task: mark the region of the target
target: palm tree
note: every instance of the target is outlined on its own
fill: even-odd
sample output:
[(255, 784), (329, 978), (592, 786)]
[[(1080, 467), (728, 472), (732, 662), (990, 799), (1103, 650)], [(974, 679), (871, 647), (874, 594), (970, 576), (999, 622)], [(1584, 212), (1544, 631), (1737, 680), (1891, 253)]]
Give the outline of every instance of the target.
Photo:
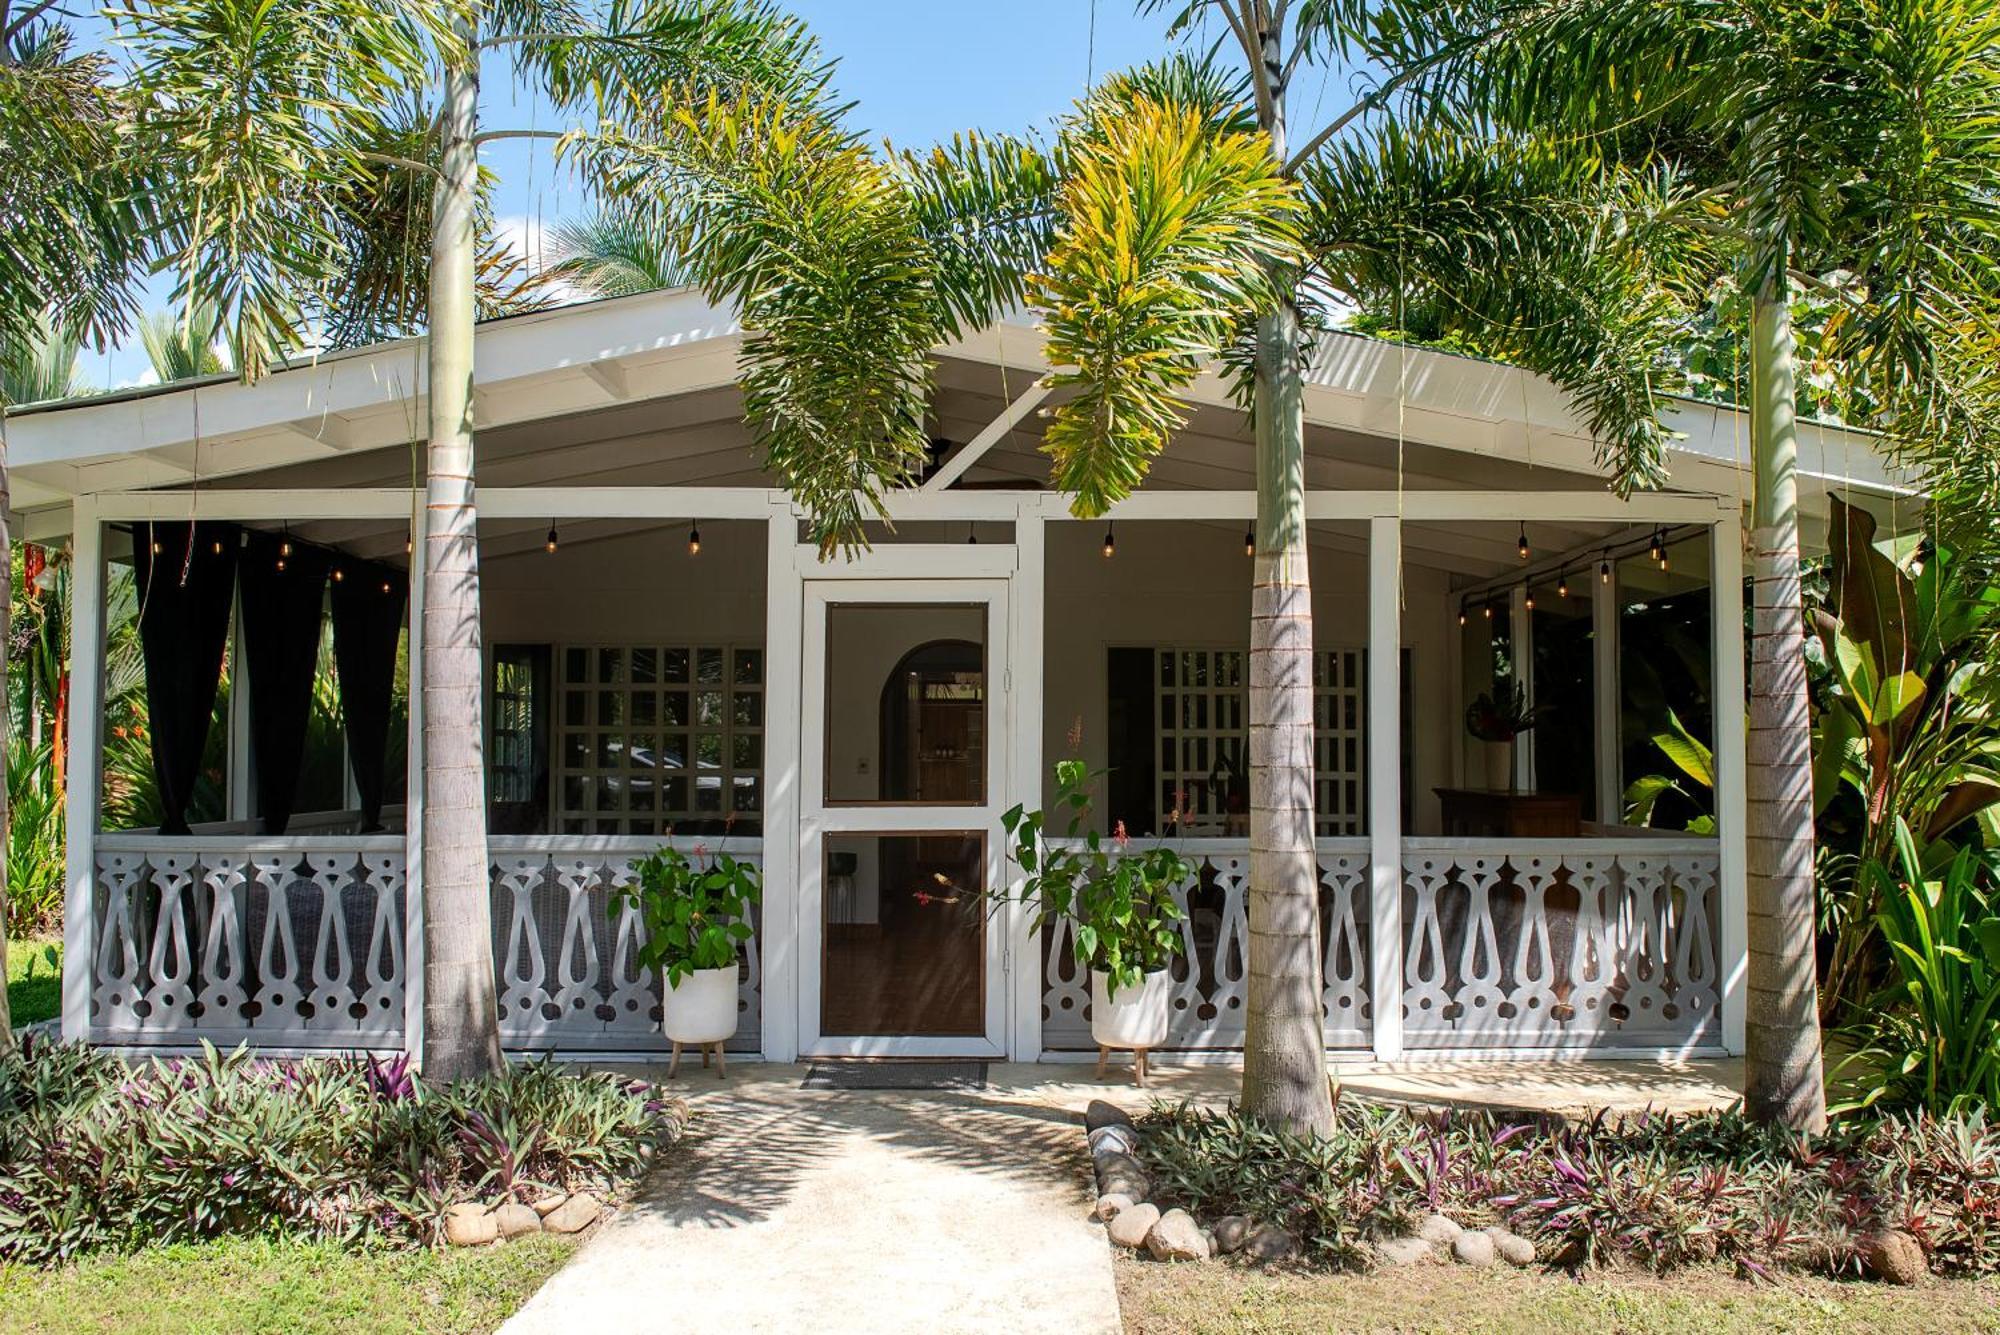
[(1090, 96), (1049, 143), (1004, 136), (963, 135), (927, 154), (873, 155), (830, 114), (785, 125), (756, 98), (678, 115), (638, 138), (601, 143), (619, 199), (658, 210), (657, 225), (713, 300), (736, 302), (751, 333), (743, 354), (746, 407), (769, 463), (806, 507), (823, 552), (860, 545), (864, 519), (887, 516), (885, 491), (911, 482), (925, 462), (931, 349), (1025, 301), (1043, 315), (1054, 381), (1071, 389), (1046, 430), (1054, 477), (1079, 517), (1094, 517), (1135, 489), (1186, 413), (1179, 396), (1208, 364), (1224, 359), (1253, 408), (1259, 496), (1252, 626), (1252, 940), (1243, 1104), (1260, 1117), (1298, 1130), (1324, 1130), (1332, 1121), (1321, 1012), (1311, 744), (1311, 626), (1304, 512), (1303, 369), (1310, 334), (1333, 303), (1426, 293), (1440, 314), (1454, 286), (1476, 283), (1492, 297), (1481, 328), (1575, 393), (1623, 481), (1656, 479), (1664, 437), (1645, 366), (1658, 359), (1659, 281), (1640, 238), (1612, 229), (1592, 192), (1660, 193), (1645, 182), (1594, 183), (1550, 150), (1387, 131), (1364, 150), (1336, 151), (1338, 131), (1387, 99), (1378, 91), (1288, 152), (1286, 88), (1300, 61), (1329, 58), (1340, 35), (1324, 5), (1189, 4), (1172, 23), (1179, 34), (1212, 9), (1237, 37), (1248, 73), (1235, 77), (1184, 59), (1118, 76)]
[(218, 316), (212, 303), (198, 297), (183, 314), (165, 311), (152, 312), (141, 318), (138, 329), (152, 369), (162, 384), (223, 373), (229, 369), (228, 359), (217, 346)]
[[(420, 1059), (427, 1074), (445, 1080), (492, 1070), (499, 1062), (480, 748), (481, 662), (471, 400), (475, 312), (505, 282), (510, 265), (481, 252), (487, 227), (479, 147), (502, 137), (565, 138), (556, 132), (482, 129), (478, 80), (483, 56), (511, 56), (514, 74), (566, 114), (608, 123), (653, 121), (679, 105), (754, 87), (779, 100), (816, 98), (824, 78), (810, 36), (764, 0), (609, 0), (595, 12), (568, 1), (408, 3), (398, 0), (303, 0), (248, 8), (221, 0), (147, 0), (118, 12), (116, 37), (135, 62), (119, 103), (126, 150), (166, 184), (153, 243), (180, 279), (174, 303), (191, 314), (209, 302), (240, 374), (250, 380), (311, 341), (316, 324), (337, 343), (420, 326), (428, 335), (428, 434), (424, 546), (424, 1024)], [(594, 133), (577, 130), (566, 137), (587, 145)]]
[(596, 297), (617, 297), (681, 286), (689, 283), (687, 268), (675, 256), (671, 242), (647, 216), (628, 207), (606, 207), (584, 219), (566, 219), (553, 226), (547, 240), (548, 263), (542, 274), (543, 282), (567, 283)]
[(1825, 1106), (1814, 962), (1813, 828), (1795, 469), (1798, 372), (1790, 300), (1801, 285), (1829, 296), (1839, 314), (1820, 351), (1885, 408), (1878, 425), (1933, 481), (1947, 522), (1990, 540), (1991, 503), (2000, 490), (2000, 417), (1993, 377), (2000, 243), (1992, 201), (2000, 195), (2000, 13), (1983, 0), (1931, 0), (1899, 5), (1817, 0), (1400, 0), (1354, 22), (1364, 47), (1418, 98), (1508, 126), (1569, 136), (1616, 163), (1673, 166), (1693, 182), (1697, 205), (1677, 220), (1712, 244), (1749, 300), (1750, 419), (1755, 478), (1749, 801), (1749, 946), (1746, 1106), (1752, 1115), (1805, 1129), (1824, 1124)]

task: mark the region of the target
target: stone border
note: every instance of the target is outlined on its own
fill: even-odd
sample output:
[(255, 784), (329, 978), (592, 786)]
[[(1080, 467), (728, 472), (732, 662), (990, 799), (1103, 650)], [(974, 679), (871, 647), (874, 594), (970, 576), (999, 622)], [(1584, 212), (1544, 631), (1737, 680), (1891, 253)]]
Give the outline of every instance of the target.
[[(1085, 1128), (1098, 1191), (1092, 1217), (1105, 1224), (1109, 1239), (1118, 1246), (1163, 1261), (1202, 1261), (1231, 1255), (1254, 1263), (1269, 1264), (1298, 1258), (1303, 1253), (1299, 1239), (1278, 1225), (1241, 1215), (1223, 1216), (1205, 1224), (1181, 1208), (1164, 1210), (1151, 1200), (1152, 1184), (1138, 1155), (1139, 1133), (1126, 1111), (1104, 1100), (1093, 1100), (1085, 1111)], [(1372, 1245), (1373, 1258), (1379, 1266), (1397, 1266), (1447, 1260), (1474, 1268), (1502, 1263), (1523, 1268), (1537, 1263), (1534, 1243), (1500, 1226), (1471, 1230), (1442, 1214), (1427, 1215), (1413, 1235), (1382, 1240)]]

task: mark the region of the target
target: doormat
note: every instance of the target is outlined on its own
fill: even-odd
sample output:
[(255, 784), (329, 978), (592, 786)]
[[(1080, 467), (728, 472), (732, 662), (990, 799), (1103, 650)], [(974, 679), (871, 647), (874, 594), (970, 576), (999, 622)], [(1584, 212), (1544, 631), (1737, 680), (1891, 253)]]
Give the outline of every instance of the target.
[(987, 1063), (982, 1061), (880, 1061), (855, 1060), (813, 1063), (801, 1085), (801, 1089), (848, 1091), (873, 1090), (946, 1091), (972, 1091), (985, 1089), (987, 1081)]

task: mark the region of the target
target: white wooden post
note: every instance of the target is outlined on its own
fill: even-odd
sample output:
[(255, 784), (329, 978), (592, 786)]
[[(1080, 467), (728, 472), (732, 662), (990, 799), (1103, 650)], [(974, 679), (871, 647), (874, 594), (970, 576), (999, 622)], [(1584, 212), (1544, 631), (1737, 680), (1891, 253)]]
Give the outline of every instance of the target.
[[(1042, 515), (1023, 513), (1015, 525), (1017, 564), (1010, 600), (1009, 663), (1002, 665), (1011, 737), (1010, 777), (1015, 799), (1031, 809), (1041, 806), (1043, 717), (1045, 692), (1045, 602), (1046, 528)], [(1010, 1055), (1016, 1061), (1038, 1061), (1042, 1048), (1042, 965), (1039, 935), (1029, 930), (1032, 915), (1028, 905), (1015, 903), (1001, 919), (1001, 929), (1009, 933), (1012, 1024)]]
[(232, 601), (231, 654), (232, 674), (226, 726), (227, 758), (227, 820), (241, 824), (244, 831), (254, 833), (249, 824), (256, 812), (254, 758), (251, 733), (250, 686), (244, 630), (239, 602)]
[(1608, 826), (1622, 823), (1622, 765), (1619, 594), (1615, 566), (1608, 581), (1595, 568), (1590, 573), (1593, 628), (1593, 702), (1597, 821)]
[(803, 603), (804, 583), (797, 564), (797, 519), (788, 502), (772, 499), (768, 509), (765, 680), (765, 784), (763, 826), (763, 885), (761, 951), (761, 1050), (764, 1061), (791, 1062), (798, 1056), (801, 996), (798, 911)]
[(70, 587), (71, 669), (67, 780), (65, 943), (62, 986), (61, 1029), (65, 1042), (84, 1042), (89, 1038), (90, 999), (97, 946), (94, 914), (96, 838), (99, 826), (103, 657), (103, 610), (104, 570), (101, 526), (94, 497), (86, 495), (75, 498), (72, 511), (73, 546)]
[(1400, 520), (1393, 515), (1372, 517), (1369, 529), (1369, 625), (1367, 683), (1367, 748), (1370, 855), (1370, 992), (1374, 1054), (1378, 1061), (1396, 1061), (1403, 1055), (1403, 965), (1401, 829), (1401, 657)]
[(1711, 528), (1712, 666), (1719, 870), (1718, 890), (1721, 1042), (1729, 1053), (1744, 1051), (1747, 996), (1747, 755), (1743, 596), (1744, 571), (1741, 509), (1734, 498), (1723, 502), (1723, 512)]
[(408, 665), (405, 824), (405, 987), (404, 1049), (413, 1059), (422, 1051), (424, 1003), (424, 962), (423, 859), (425, 730), (422, 692), (424, 601), (421, 563), (427, 550), (423, 528), (428, 507), (411, 502), (411, 554), (408, 576)]

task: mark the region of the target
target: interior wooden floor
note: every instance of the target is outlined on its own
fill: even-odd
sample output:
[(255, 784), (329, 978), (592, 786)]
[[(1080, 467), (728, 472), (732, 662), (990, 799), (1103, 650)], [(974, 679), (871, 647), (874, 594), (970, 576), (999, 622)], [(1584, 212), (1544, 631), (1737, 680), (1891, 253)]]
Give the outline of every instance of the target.
[(829, 925), (822, 974), (822, 1031), (828, 1035), (977, 1036), (984, 1034), (983, 925), (980, 916), (938, 913), (877, 925)]

